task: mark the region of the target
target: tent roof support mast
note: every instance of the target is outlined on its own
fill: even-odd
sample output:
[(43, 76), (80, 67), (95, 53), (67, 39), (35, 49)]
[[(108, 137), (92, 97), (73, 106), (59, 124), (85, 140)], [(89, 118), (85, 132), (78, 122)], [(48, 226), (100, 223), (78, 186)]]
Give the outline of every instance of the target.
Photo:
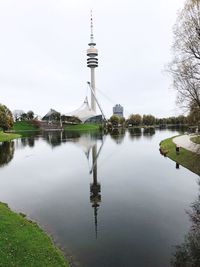
[(103, 111), (95, 95), (93, 88), (92, 89), (91, 85), (89, 81), (87, 83), (89, 86), (92, 93), (99, 108), (105, 121), (107, 121)]

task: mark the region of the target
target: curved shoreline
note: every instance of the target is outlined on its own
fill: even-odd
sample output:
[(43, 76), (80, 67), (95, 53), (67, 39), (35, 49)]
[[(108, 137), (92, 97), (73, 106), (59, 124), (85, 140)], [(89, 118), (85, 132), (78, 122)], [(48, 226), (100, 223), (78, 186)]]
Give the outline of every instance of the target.
[(13, 140), (14, 139), (20, 138), (22, 136), (20, 134), (10, 133), (8, 133), (0, 132), (0, 142), (4, 142)]
[(165, 156), (166, 156), (177, 163), (184, 167), (200, 176), (200, 163), (199, 165), (200, 159), (200, 154), (192, 152), (187, 149), (183, 148), (183, 146), (180, 147), (180, 151), (178, 154), (176, 151), (176, 144), (172, 140), (179, 137), (175, 136), (164, 140), (160, 142), (160, 153)]
[(57, 248), (53, 242), (53, 239), (36, 223), (26, 218), (26, 215), (19, 213), (12, 212), (8, 205), (0, 202), (0, 235), (1, 239), (0, 262), (1, 266), (8, 266), (12, 267), (17, 266), (35, 266), (68, 267), (70, 266), (60, 249)]
[(180, 135), (182, 136), (175, 137), (173, 138), (173, 142), (177, 145), (186, 149), (187, 150), (188, 150), (194, 153), (200, 154), (200, 145), (195, 143), (191, 141), (191, 137), (195, 137), (196, 136), (184, 135)]

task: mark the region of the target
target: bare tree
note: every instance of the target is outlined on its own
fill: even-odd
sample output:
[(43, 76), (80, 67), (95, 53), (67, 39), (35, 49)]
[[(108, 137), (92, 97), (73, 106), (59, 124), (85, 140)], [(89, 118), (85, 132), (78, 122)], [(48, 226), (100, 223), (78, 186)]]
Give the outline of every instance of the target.
[(28, 120), (32, 120), (34, 117), (34, 112), (31, 110), (27, 112), (27, 118)]
[(17, 121), (21, 118), (21, 115), (25, 113), (23, 110), (14, 110), (13, 112), (13, 116), (16, 122)]
[(176, 23), (174, 27), (174, 45), (173, 43), (174, 58), (169, 67), (170, 72), (172, 73), (173, 79), (173, 84), (178, 93), (177, 101), (181, 106), (185, 107), (190, 111), (191, 105), (195, 105), (200, 113), (200, 0), (186, 0), (185, 6), (179, 15)]

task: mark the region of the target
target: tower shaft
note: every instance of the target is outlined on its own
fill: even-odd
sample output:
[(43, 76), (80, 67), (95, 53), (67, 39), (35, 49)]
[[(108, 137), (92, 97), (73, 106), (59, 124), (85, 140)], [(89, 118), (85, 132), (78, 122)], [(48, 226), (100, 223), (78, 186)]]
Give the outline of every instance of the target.
[(98, 60), (97, 55), (98, 57), (98, 51), (95, 47), (96, 43), (94, 41), (93, 27), (93, 23), (92, 12), (91, 14), (91, 29), (90, 40), (89, 47), (87, 50), (87, 57), (88, 55), (87, 62), (87, 68), (88, 66), (91, 70), (91, 79), (90, 83), (94, 93), (94, 96), (92, 92), (91, 93), (91, 108), (96, 114), (96, 102), (95, 98), (96, 94), (95, 81), (95, 68), (98, 67)]
[[(94, 94), (96, 94), (95, 83), (95, 69), (93, 68), (91, 68), (91, 86), (93, 90)], [(92, 92), (91, 93), (91, 109), (96, 112), (96, 101)]]
[(93, 165), (94, 166), (93, 171), (93, 184), (96, 185), (97, 185), (98, 181), (97, 183), (97, 162), (96, 164), (97, 156), (97, 144), (95, 144), (92, 149), (92, 153)]

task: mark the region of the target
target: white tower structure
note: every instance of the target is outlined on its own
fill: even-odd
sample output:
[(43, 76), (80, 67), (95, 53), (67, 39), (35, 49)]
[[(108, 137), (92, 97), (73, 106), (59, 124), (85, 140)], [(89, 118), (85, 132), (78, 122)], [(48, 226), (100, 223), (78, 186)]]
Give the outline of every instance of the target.
[(87, 68), (88, 66), (91, 70), (91, 80), (90, 84), (93, 91), (93, 94), (91, 91), (91, 108), (96, 114), (96, 107), (95, 92), (96, 94), (95, 85), (95, 68), (98, 67), (98, 60), (97, 55), (98, 57), (98, 51), (95, 47), (96, 43), (94, 42), (93, 27), (93, 23), (92, 10), (91, 12), (91, 31), (90, 38), (89, 49), (87, 49), (87, 57), (88, 55), (87, 62)]

